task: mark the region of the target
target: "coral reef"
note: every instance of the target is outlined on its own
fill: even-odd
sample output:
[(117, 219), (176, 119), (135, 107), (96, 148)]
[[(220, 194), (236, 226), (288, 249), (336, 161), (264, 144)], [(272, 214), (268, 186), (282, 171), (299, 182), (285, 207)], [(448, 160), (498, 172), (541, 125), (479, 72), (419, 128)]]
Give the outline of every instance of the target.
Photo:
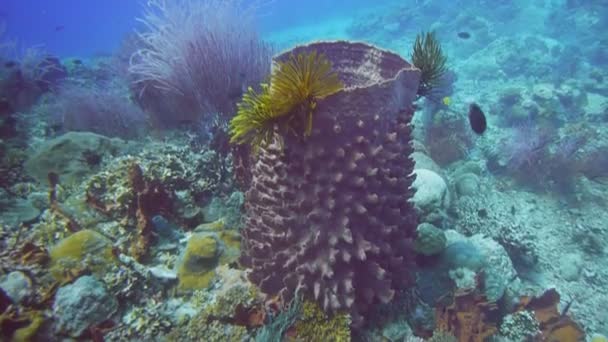
[(534, 314), (528, 311), (520, 311), (506, 316), (500, 326), (500, 335), (510, 341), (525, 341), (534, 338), (539, 332), (539, 324), (534, 316)]
[(321, 341), (348, 342), (351, 340), (350, 325), (350, 319), (348, 314), (340, 313), (335, 313), (332, 317), (328, 317), (315, 302), (305, 301), (302, 305), (300, 316), (294, 325), (295, 329), (295, 341)]
[(498, 308), (495, 304), (487, 302), (483, 297), (476, 295), (474, 291), (468, 291), (466, 292), (460, 292), (455, 294), (454, 302), (449, 306), (440, 308), (436, 310), (437, 329), (442, 332), (447, 332), (453, 334), (459, 341), (476, 342), (482, 342), (487, 338), (493, 335), (498, 331), (496, 322), (492, 322), (492, 317), (496, 315)]
[[(319, 101), (315, 111), (315, 122), (310, 137), (304, 139), (288, 134), (281, 135), (281, 147), (276, 141), (262, 149), (253, 170), (252, 186), (246, 195), (246, 226), (243, 231), (244, 254), (242, 263), (252, 268), (250, 279), (265, 293), (291, 298), (296, 291), (316, 300), (327, 313), (345, 309), (351, 312), (355, 325), (361, 325), (363, 314), (376, 304), (390, 301), (397, 290), (406, 286), (408, 275), (402, 263), (408, 262), (408, 242), (413, 236), (417, 220), (413, 209), (407, 200), (414, 194), (411, 188), (413, 163), (408, 157), (411, 152), (408, 106), (415, 96), (420, 72), (396, 55), (363, 44), (342, 42), (312, 44), (298, 47), (278, 57), (280, 61), (307, 51), (314, 51), (327, 57), (345, 86), (344, 90)], [(400, 91), (400, 101), (392, 101), (395, 89)], [(358, 65), (366, 71), (359, 71)]]

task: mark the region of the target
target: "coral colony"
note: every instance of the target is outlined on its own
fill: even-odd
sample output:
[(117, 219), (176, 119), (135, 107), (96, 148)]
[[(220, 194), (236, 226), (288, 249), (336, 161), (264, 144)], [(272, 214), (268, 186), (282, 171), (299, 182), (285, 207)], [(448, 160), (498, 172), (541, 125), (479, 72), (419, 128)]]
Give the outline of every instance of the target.
[[(583, 1), (520, 6), (510, 2), (454, 9), (429, 0), (411, 5), (384, 4), (346, 22), (327, 15), (310, 26), (291, 26), (264, 33), (257, 28), (264, 19), (265, 4), (214, 0), (152, 0), (144, 4), (138, 27), (111, 56), (56, 56), (43, 48), (15, 49), (7, 34), (0, 36), (0, 328), (1, 341), (468, 341), (607, 341), (608, 319), (606, 311), (608, 220), (608, 109), (606, 17), (603, 6)], [(529, 29), (524, 18), (544, 17), (542, 29)], [(72, 26), (57, 23), (53, 34), (70, 34)], [(340, 40), (319, 33), (341, 31)], [(504, 33), (504, 23), (518, 34)]]

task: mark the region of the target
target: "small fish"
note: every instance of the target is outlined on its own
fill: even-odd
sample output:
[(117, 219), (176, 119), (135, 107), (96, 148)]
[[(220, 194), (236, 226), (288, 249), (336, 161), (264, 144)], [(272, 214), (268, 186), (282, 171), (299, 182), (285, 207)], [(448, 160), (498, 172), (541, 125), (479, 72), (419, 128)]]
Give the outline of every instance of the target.
[(457, 34), (459, 38), (464, 39), (469, 39), (471, 36), (470, 32), (462, 31)]
[(57, 32), (61, 31), (65, 29), (65, 26), (63, 25), (59, 25), (54, 28), (55, 32)]
[(8, 61), (4, 63), (4, 67), (7, 68), (12, 68), (16, 66), (17, 64), (17, 62), (13, 61)]
[(484, 113), (478, 105), (474, 103), (471, 103), (468, 114), (469, 118), (469, 122), (472, 129), (476, 134), (480, 135), (484, 133), (487, 127), (487, 123), (486, 118)]
[(84, 63), (79, 59), (73, 59), (72, 62), (73, 64), (77, 65), (81, 65)]
[(452, 102), (451, 98), (448, 96), (447, 96), (442, 99), (442, 103), (446, 106), (450, 106)]

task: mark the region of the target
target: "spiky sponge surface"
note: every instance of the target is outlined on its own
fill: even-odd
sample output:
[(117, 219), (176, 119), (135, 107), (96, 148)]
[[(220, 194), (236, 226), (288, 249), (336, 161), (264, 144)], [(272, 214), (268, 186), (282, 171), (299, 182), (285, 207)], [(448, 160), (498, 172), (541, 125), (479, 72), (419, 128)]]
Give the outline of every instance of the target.
[(409, 247), (417, 222), (413, 207), (407, 200), (413, 196), (412, 186), (414, 161), (410, 159), (411, 111), (406, 111), (415, 95), (420, 72), (395, 54), (360, 43), (332, 42), (299, 47), (278, 57), (285, 58), (290, 54), (315, 49), (329, 58), (345, 85), (345, 89), (320, 101), (314, 114), (312, 135), (305, 139), (289, 134), (282, 137), (282, 145), (276, 142), (261, 150), (252, 171), (253, 181), (246, 195), (246, 227), (243, 232), (244, 255), (242, 262), (253, 269), (249, 278), (268, 294), (280, 294), (289, 300), (299, 288), (302, 294), (317, 301), (326, 312), (350, 311), (355, 325), (361, 322), (362, 315), (375, 304), (390, 302), (396, 290), (407, 286)]

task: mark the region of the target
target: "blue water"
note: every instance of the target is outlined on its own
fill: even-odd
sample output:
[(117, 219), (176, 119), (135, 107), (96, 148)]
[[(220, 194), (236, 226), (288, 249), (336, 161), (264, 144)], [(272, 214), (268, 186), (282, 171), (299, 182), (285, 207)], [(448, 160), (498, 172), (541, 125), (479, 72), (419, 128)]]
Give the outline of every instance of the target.
[[(259, 341), (265, 336), (303, 333), (285, 327), (298, 302), (282, 303), (274, 295), (283, 287), (294, 293), (294, 277), (279, 277), (296, 269), (253, 267), (256, 251), (270, 262), (304, 263), (302, 280), (323, 283), (308, 286), (304, 298), (313, 303), (313, 292), (349, 294), (337, 300), (342, 313), (365, 320), (330, 328), (334, 332), (351, 329), (353, 341), (413, 341), (430, 335), (447, 315), (454, 315), (445, 333), (468, 339), (467, 328), (454, 322), (478, 308), (493, 312), (475, 316), (475, 323), (506, 341), (542, 340), (576, 342), (556, 336), (560, 325), (584, 341), (608, 340), (608, 55), (608, 0), (259, 0), (242, 0), (240, 5), (255, 12), (251, 23), (243, 13), (212, 11), (193, 22), (168, 16), (154, 31), (142, 23), (147, 0), (0, 0), (0, 312), (2, 337), (16, 337), (15, 329), (3, 320), (10, 316), (29, 323), (39, 313), (49, 324), (36, 332), (39, 341), (57, 337), (88, 338), (104, 335), (108, 341), (143, 340)], [(382, 86), (360, 84), (365, 101), (341, 101), (344, 128), (371, 102), (382, 112), (404, 97), (398, 80), (377, 72), (395, 63), (382, 63), (390, 51), (413, 64), (413, 44), (422, 32), (433, 32), (447, 60), (444, 71), (430, 93), (407, 93), (414, 101), (394, 112), (412, 112), (412, 132), (399, 151), (412, 151), (415, 192), (391, 186), (377, 193), (360, 193), (389, 179), (413, 179), (397, 172), (406, 165), (371, 166), (363, 173), (356, 162), (375, 149), (358, 148), (360, 142), (380, 144), (377, 135), (336, 147), (331, 133), (343, 134), (338, 124), (319, 144), (332, 141), (320, 165), (304, 165), (306, 176), (284, 180), (284, 165), (307, 160), (312, 152), (268, 166), (276, 158), (263, 148), (260, 156), (234, 141), (236, 116), (250, 109), (243, 100), (274, 82), (278, 66), (271, 71), (271, 57), (299, 45), (322, 41), (346, 40), (366, 43), (365, 64), (340, 64), (360, 83), (382, 81)], [(260, 132), (295, 133), (302, 148), (309, 146), (296, 115), (306, 103), (315, 129), (314, 108), (325, 99), (311, 97), (244, 136), (247, 144)], [(395, 219), (392, 210), (373, 207), (373, 202), (391, 192), (388, 206), (410, 195), (411, 210)], [(542, 305), (554, 308), (553, 324), (538, 327), (532, 313), (540, 311), (537, 299), (545, 292)], [(76, 233), (93, 241), (72, 246), (77, 260), (53, 260)], [(383, 240), (396, 225), (381, 226), (385, 219), (398, 221), (408, 238)], [(342, 179), (363, 188), (337, 195), (330, 190)], [(273, 280), (267, 297), (249, 298), (266, 279)], [(315, 171), (346, 166), (351, 170), (314, 178)], [(216, 0), (165, 0), (170, 4), (207, 3)], [(40, 299), (60, 287), (55, 304)], [(331, 246), (325, 245), (339, 227), (345, 231)], [(392, 161), (394, 142), (387, 137), (386, 157)], [(374, 252), (376, 238), (391, 257)], [(398, 127), (391, 116), (380, 130)], [(345, 306), (356, 289), (355, 309)], [(360, 305), (361, 297), (371, 297), (373, 305)], [(394, 285), (406, 273), (411, 283)], [(102, 305), (100, 317), (86, 311)], [(453, 307), (450, 299), (472, 301)], [(193, 241), (210, 250), (196, 252)], [(281, 217), (286, 211), (296, 216), (293, 221)], [(408, 220), (415, 215), (420, 224), (417, 228)], [(385, 271), (396, 265), (405, 273)], [(93, 293), (99, 297), (85, 299), (82, 293)], [(327, 329), (322, 319), (316, 332)], [(356, 121), (362, 132), (367, 123)], [(327, 336), (310, 340), (331, 341)]]
[[(132, 0), (87, 1), (71, 0), (44, 1), (34, 0), (5, 0), (0, 3), (0, 22), (7, 24), (6, 36), (18, 40), (21, 46), (44, 45), (48, 52), (63, 57), (78, 56), (82, 58), (99, 55), (107, 55), (119, 48), (121, 40), (128, 34), (142, 27), (134, 19), (140, 16), (144, 1)], [(362, 0), (350, 1), (318, 1), (296, 2), (281, 0), (277, 1), (265, 1), (259, 6), (260, 20), (260, 30), (265, 33), (286, 29), (295, 25), (313, 25), (328, 19), (338, 17), (347, 17), (369, 7), (369, 1)], [(399, 3), (393, 0), (376, 1), (374, 6)], [(244, 4), (253, 3), (253, 0), (245, 0)]]

